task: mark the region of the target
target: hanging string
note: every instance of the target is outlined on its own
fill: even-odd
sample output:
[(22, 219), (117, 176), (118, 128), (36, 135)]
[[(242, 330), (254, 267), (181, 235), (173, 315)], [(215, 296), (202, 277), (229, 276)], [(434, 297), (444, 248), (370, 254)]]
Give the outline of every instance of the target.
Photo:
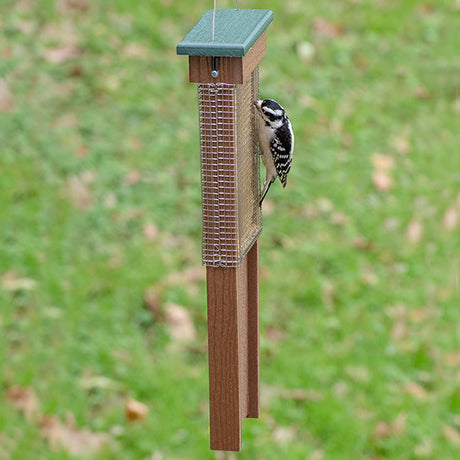
[[(212, 42), (216, 41), (215, 40), (215, 22), (216, 10), (217, 0), (214, 0), (213, 18), (212, 27)], [(237, 11), (239, 11), (238, 2), (238, 0), (235, 0), (235, 7)]]
[(214, 0), (213, 20), (212, 27), (212, 42), (214, 42), (215, 36), (215, 24), (216, 6), (217, 0)]

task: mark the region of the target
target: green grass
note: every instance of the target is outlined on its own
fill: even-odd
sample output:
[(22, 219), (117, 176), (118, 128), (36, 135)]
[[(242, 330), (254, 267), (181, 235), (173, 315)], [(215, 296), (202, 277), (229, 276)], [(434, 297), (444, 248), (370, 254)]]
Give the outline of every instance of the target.
[[(127, 0), (89, 2), (86, 10), (64, 8), (72, 2), (2, 0), (0, 8), (0, 77), (9, 89), (15, 105), (0, 113), (0, 278), (0, 459), (70, 459), (68, 449), (53, 448), (41, 432), (38, 415), (56, 416), (63, 422), (70, 412), (78, 428), (110, 434), (112, 441), (87, 459), (213, 459), (217, 455), (209, 451), (205, 282), (188, 279), (184, 273), (200, 264), (200, 187), (196, 87), (187, 82), (187, 60), (175, 54), (176, 45), (209, 5), (181, 1), (131, 2)], [(286, 191), (276, 184), (271, 188), (260, 244), (262, 418), (244, 422), (242, 459), (457, 459), (460, 454), (460, 328), (458, 319), (460, 226), (445, 224), (445, 214), (460, 215), (460, 64), (459, 7), (456, 1), (290, 1), (269, 0), (262, 5), (250, 0), (240, 7), (264, 7), (275, 11), (268, 38), (268, 53), (261, 64), (261, 96), (277, 99), (287, 108), (296, 134), (295, 158)], [(153, 285), (162, 307), (172, 302), (186, 307), (198, 333), (193, 343), (175, 343), (161, 314), (152, 315), (143, 305), (144, 292)], [(13, 386), (33, 388), (40, 406), (30, 420), (7, 399)], [(379, 191), (372, 180), (376, 153), (392, 158), (392, 187)], [(147, 404), (150, 414), (140, 423), (127, 422), (123, 409), (126, 396)], [(68, 46), (78, 54), (54, 64), (48, 52)], [(308, 60), (297, 52), (302, 42), (311, 42), (316, 53)], [(149, 239), (144, 233), (145, 224), (155, 224), (158, 233)], [(319, 17), (332, 26), (332, 36), (323, 35)], [(420, 235), (408, 235), (411, 222), (423, 230)]]

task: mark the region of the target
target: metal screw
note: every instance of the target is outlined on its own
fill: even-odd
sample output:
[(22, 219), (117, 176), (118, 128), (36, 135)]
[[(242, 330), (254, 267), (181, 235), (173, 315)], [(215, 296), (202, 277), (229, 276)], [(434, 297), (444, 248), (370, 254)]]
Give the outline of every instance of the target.
[(213, 78), (217, 78), (219, 74), (220, 73), (216, 70), (212, 70), (211, 75)]

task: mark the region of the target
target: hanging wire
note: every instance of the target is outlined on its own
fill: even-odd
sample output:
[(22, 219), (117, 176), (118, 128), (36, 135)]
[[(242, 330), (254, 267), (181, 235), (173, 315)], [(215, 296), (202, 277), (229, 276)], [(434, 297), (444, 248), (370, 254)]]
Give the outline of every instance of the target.
[[(216, 12), (217, 0), (214, 0), (213, 18), (212, 27), (212, 42), (216, 41), (215, 40), (215, 20)], [(239, 11), (238, 2), (238, 0), (235, 0), (235, 7), (237, 11)]]
[(214, 43), (215, 37), (215, 24), (216, 6), (217, 0), (214, 0), (213, 20), (212, 27), (212, 40)]

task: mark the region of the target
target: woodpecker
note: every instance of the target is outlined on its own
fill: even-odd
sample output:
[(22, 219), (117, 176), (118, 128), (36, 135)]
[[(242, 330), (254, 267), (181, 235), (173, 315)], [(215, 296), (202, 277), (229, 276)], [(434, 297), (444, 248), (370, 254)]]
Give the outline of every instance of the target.
[(287, 182), (287, 176), (291, 167), (294, 145), (294, 136), (291, 123), (283, 107), (275, 101), (270, 99), (262, 100), (254, 101), (258, 116), (256, 116), (258, 139), (262, 160), (266, 170), (266, 175), (259, 203), (261, 205), (272, 183), (273, 183), (278, 176), (284, 188)]

